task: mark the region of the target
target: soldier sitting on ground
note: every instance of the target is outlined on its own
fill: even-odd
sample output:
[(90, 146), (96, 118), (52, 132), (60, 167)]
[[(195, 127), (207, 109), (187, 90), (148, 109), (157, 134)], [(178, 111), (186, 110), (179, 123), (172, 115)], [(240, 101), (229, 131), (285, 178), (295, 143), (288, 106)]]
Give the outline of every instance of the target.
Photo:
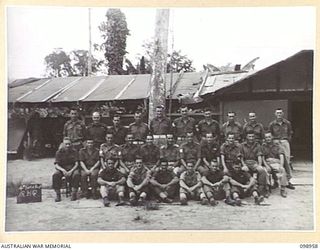
[(231, 173), (231, 177), (230, 181), (231, 187), (231, 197), (234, 201), (237, 206), (241, 206), (241, 199), (243, 198), (252, 196), (254, 199), (256, 205), (260, 205), (260, 203), (264, 200), (263, 196), (260, 196), (258, 191), (257, 184), (256, 180), (246, 171), (243, 171), (240, 160), (233, 165), (233, 169), (234, 169)]
[[(149, 182), (151, 177), (151, 173), (143, 164), (141, 156), (136, 156), (134, 167), (130, 169), (130, 171), (129, 175), (127, 179), (127, 185), (129, 189), (129, 193), (130, 203), (133, 206), (138, 205), (142, 205), (144, 204), (146, 199), (149, 194)], [(137, 196), (139, 197), (137, 202)]]
[(212, 159), (208, 168), (203, 174), (201, 180), (203, 184), (203, 189), (208, 199), (210, 204), (213, 206), (217, 205), (219, 203), (215, 200), (220, 200), (226, 198), (226, 204), (230, 203), (230, 186), (229, 181), (230, 177), (229, 177), (223, 173), (223, 172), (219, 166), (219, 164), (216, 159)]
[(56, 171), (53, 175), (52, 179), (53, 183), (53, 189), (55, 190), (56, 194), (55, 202), (61, 202), (61, 195), (62, 177), (65, 177), (67, 182), (72, 186), (71, 200), (74, 201), (77, 199), (77, 192), (79, 187), (80, 179), (80, 174), (78, 168), (78, 154), (77, 150), (73, 148), (71, 144), (71, 140), (67, 137), (65, 137), (61, 146), (56, 153), (55, 160), (55, 167)]
[(152, 173), (152, 177), (150, 181), (150, 182), (155, 193), (160, 197), (160, 201), (167, 203), (171, 203), (173, 199), (169, 199), (174, 197), (177, 193), (178, 189), (179, 178), (175, 175), (172, 168), (168, 168), (168, 163), (166, 159), (161, 159), (160, 162), (160, 166), (155, 168), (153, 172)]
[(106, 163), (106, 167), (101, 169), (98, 176), (98, 182), (100, 185), (100, 191), (103, 201), (104, 206), (109, 206), (110, 204), (109, 197), (113, 195), (111, 194), (116, 194), (118, 197), (119, 201), (116, 206), (125, 205), (124, 200), (125, 184), (126, 180), (124, 176), (117, 168), (115, 159), (111, 158), (109, 158)]
[(195, 170), (195, 160), (189, 160), (187, 163), (186, 171), (181, 174), (180, 177), (180, 201), (181, 205), (187, 205), (188, 203), (188, 199), (199, 200), (199, 197), (201, 200), (201, 204), (204, 205), (208, 204), (208, 200), (205, 195), (202, 186), (201, 177), (200, 173)]
[(92, 188), (91, 192), (93, 199), (98, 199), (98, 195), (97, 190), (98, 185), (97, 180), (100, 166), (99, 155), (99, 151), (98, 149), (94, 147), (94, 140), (90, 139), (89, 138), (86, 142), (86, 146), (79, 151), (79, 160), (81, 168), (81, 185), (82, 195), (88, 199), (89, 199), (90, 195), (88, 189), (88, 176)]

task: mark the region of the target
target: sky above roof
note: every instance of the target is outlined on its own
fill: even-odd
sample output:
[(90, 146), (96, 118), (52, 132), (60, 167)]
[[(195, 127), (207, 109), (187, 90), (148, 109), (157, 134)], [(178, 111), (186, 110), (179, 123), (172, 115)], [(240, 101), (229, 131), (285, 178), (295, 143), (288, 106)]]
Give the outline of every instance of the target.
[[(261, 57), (256, 63), (256, 71), (286, 58), (304, 49), (315, 49), (316, 22), (315, 7), (256, 7), (234, 8), (178, 8), (170, 9), (169, 53), (173, 45), (174, 50), (179, 50), (193, 60), (194, 67), (199, 71), (203, 69), (201, 65), (209, 63), (219, 67), (228, 63), (244, 65), (255, 57)], [(68, 52), (75, 49), (88, 49), (89, 40), (88, 17), (88, 8), (66, 7), (19, 7), (7, 7), (7, 56), (8, 80), (31, 77), (43, 77), (45, 73), (44, 57), (49, 54), (56, 48), (61, 48)], [(144, 51), (142, 46), (145, 41), (151, 40), (154, 35), (154, 28), (156, 8), (121, 8), (126, 17), (130, 35), (127, 39), (127, 58), (134, 62)], [(102, 39), (98, 27), (101, 22), (106, 20), (105, 15), (107, 8), (91, 8), (92, 43), (102, 43)], [(96, 53), (97, 57), (102, 56)]]

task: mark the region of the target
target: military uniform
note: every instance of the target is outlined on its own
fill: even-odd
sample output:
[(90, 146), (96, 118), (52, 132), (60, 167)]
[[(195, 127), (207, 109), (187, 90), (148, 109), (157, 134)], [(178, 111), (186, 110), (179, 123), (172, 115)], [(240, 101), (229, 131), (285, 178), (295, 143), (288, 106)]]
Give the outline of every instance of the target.
[[(250, 174), (247, 172), (241, 170), (238, 172), (232, 172), (230, 177), (234, 180), (243, 185), (245, 185), (249, 184), (251, 178), (252, 178)], [(240, 198), (250, 197), (254, 191), (259, 191), (257, 190), (257, 186), (258, 185), (254, 184), (249, 189), (245, 190), (242, 188), (238, 186), (232, 185), (231, 188), (231, 193), (233, 193), (235, 192), (239, 194)]]
[(166, 135), (171, 132), (172, 128), (171, 127), (171, 122), (168, 118), (164, 117), (159, 118), (155, 117), (155, 118), (151, 120), (150, 125), (150, 131), (153, 135), (155, 145), (159, 146), (159, 147), (166, 144)]
[[(55, 163), (67, 171), (70, 171), (78, 160), (78, 152), (73, 148), (65, 149), (67, 148), (61, 148), (56, 152), (55, 159)], [(80, 174), (78, 169), (75, 169), (72, 174), (71, 176), (66, 177), (68, 182), (70, 183), (72, 188), (74, 188), (78, 189), (80, 181)], [(53, 189), (57, 190), (61, 189), (63, 173), (57, 169), (53, 175), (52, 180), (53, 184), (52, 185)]]
[(132, 144), (125, 144), (121, 146), (120, 149), (121, 154), (120, 157), (122, 160), (130, 170), (131, 166), (132, 167), (136, 158), (136, 156), (140, 154), (140, 148), (138, 145)]
[[(199, 172), (195, 171), (189, 172), (190, 171), (186, 171), (182, 173), (180, 177), (180, 181), (182, 181), (189, 187), (195, 186), (197, 183), (201, 182), (201, 176)], [(193, 199), (198, 200), (202, 193), (203, 196), (204, 194), (204, 192), (202, 186), (196, 189), (191, 193), (190, 193), (186, 190), (180, 185), (180, 194), (183, 193), (190, 197), (189, 198)]]
[[(123, 178), (124, 176), (119, 170), (115, 168), (113, 169), (107, 168), (103, 168), (105, 169), (101, 169), (98, 175), (98, 178), (100, 178), (105, 181), (110, 182), (116, 182)], [(125, 185), (123, 184), (119, 184), (114, 186), (104, 185), (100, 185), (100, 191), (102, 198), (107, 197), (116, 193), (117, 195), (121, 192), (124, 192), (125, 190)]]
[(114, 126), (108, 127), (108, 133), (114, 134), (113, 135), (113, 139), (115, 144), (120, 145), (126, 144), (125, 143), (125, 139), (128, 132), (128, 129), (123, 126), (119, 125), (121, 126), (116, 127)]
[(152, 144), (152, 145), (145, 144), (141, 146), (140, 150), (140, 154), (146, 167), (151, 170), (156, 164), (160, 157), (160, 152), (159, 148), (155, 145)]
[[(167, 169), (169, 168), (163, 169), (162, 169), (159, 167), (157, 167), (152, 173), (152, 179), (153, 179), (160, 184), (166, 184), (170, 183), (175, 177), (178, 180), (177, 176), (175, 174), (172, 169)], [(176, 196), (178, 192), (179, 189), (177, 188), (179, 187), (178, 182), (174, 184), (169, 186), (164, 190), (159, 187), (155, 186), (152, 186), (153, 190), (158, 196), (161, 192), (165, 192), (166, 195), (172, 198)]]
[(82, 120), (77, 119), (79, 120), (74, 121), (70, 120), (65, 123), (63, 131), (63, 137), (69, 137), (70, 141), (71, 141), (72, 145), (75, 149), (79, 151), (83, 146), (83, 142), (85, 137), (86, 130), (85, 125)]
[(200, 159), (201, 157), (201, 148), (199, 144), (194, 142), (190, 143), (186, 142), (180, 146), (180, 154), (181, 152), (180, 158), (185, 160), (186, 161), (193, 159)]
[[(223, 183), (223, 185), (215, 187), (212, 187), (203, 183), (203, 189), (205, 193), (209, 199), (211, 198), (208, 194), (210, 191), (213, 195), (214, 199), (219, 200), (224, 199), (226, 195), (226, 191), (229, 191), (230, 189), (230, 184), (228, 183)], [(207, 180), (214, 184), (223, 180), (225, 175), (224, 174), (222, 170), (212, 171), (214, 170), (209, 169), (203, 173), (203, 176), (205, 176)]]
[(198, 127), (199, 133), (202, 138), (205, 138), (207, 133), (212, 133), (215, 140), (215, 141), (219, 142), (220, 138), (220, 126), (218, 122), (213, 119), (212, 119), (208, 122), (205, 118), (198, 123)]
[(261, 144), (263, 144), (262, 143), (264, 136), (264, 129), (262, 124), (255, 121), (251, 121), (246, 123), (245, 124), (243, 128), (244, 137), (246, 137), (246, 135), (250, 133), (254, 133), (255, 137), (255, 140)]
[[(81, 148), (79, 152), (79, 161), (82, 161), (85, 165), (88, 170), (90, 170), (98, 161), (99, 163), (99, 150), (95, 148), (93, 148), (91, 153), (87, 148)], [(99, 167), (96, 167), (90, 175), (90, 182), (93, 192), (95, 192), (98, 186), (97, 180), (99, 171)], [(82, 170), (81, 173), (81, 188), (83, 193), (87, 195), (88, 189), (88, 179), (87, 181), (88, 176), (86, 172)]]
[(288, 186), (288, 181), (286, 173), (285, 175), (285, 170), (283, 166), (281, 166), (280, 157), (281, 154), (284, 155), (284, 151), (280, 146), (279, 144), (273, 142), (269, 143), (265, 142), (262, 146), (262, 153), (266, 161), (271, 168), (272, 169), (268, 169), (268, 172), (274, 171), (278, 173), (279, 173), (279, 177), (280, 185), (283, 186)]
[(238, 142), (242, 141), (241, 140), (242, 132), (242, 128), (241, 124), (237, 122), (231, 123), (228, 121), (222, 125), (222, 132), (224, 137), (227, 138), (228, 134), (232, 133), (233, 134), (235, 135), (235, 140)]
[(191, 132), (195, 134), (196, 130), (196, 121), (195, 119), (191, 117), (187, 117), (187, 119), (184, 119), (181, 117), (177, 118), (173, 121), (173, 132), (177, 139), (177, 144), (180, 145), (185, 141), (185, 136), (186, 138), (187, 133), (191, 133)]
[(262, 189), (269, 183), (267, 171), (263, 166), (258, 165), (258, 157), (263, 155), (262, 154), (261, 147), (259, 143), (255, 142), (252, 144), (250, 144), (246, 141), (241, 144), (241, 156), (251, 172), (257, 172), (258, 174), (258, 184)]
[(233, 171), (233, 166), (236, 161), (240, 159), (241, 154), (240, 149), (240, 144), (236, 143), (232, 144), (229, 144), (228, 142), (224, 142), (226, 143), (223, 143), (220, 149), (220, 154), (223, 155), (224, 155), (225, 163), (227, 168), (230, 172)]
[(180, 155), (179, 146), (177, 144), (174, 144), (170, 145), (166, 145), (161, 147), (160, 150), (160, 158), (164, 158), (169, 162), (176, 162), (180, 160)]
[(208, 162), (213, 161), (211, 160), (219, 158), (220, 154), (220, 147), (218, 143), (217, 142), (209, 143), (205, 141), (204, 140), (201, 144), (201, 158), (205, 158)]
[(277, 120), (272, 121), (269, 125), (269, 129), (272, 134), (273, 138), (274, 141), (278, 143), (283, 148), (285, 155), (285, 164), (288, 177), (289, 181), (290, 180), (292, 176), (292, 172), (290, 166), (291, 151), (290, 148), (290, 142), (292, 134), (292, 129), (290, 121), (283, 119), (282, 122), (277, 122)]
[[(130, 172), (128, 178), (128, 180), (132, 180), (130, 181), (135, 185), (140, 185), (146, 178), (150, 179), (151, 175), (151, 172), (144, 166), (140, 167), (142, 168), (134, 167), (130, 170)], [(147, 184), (138, 191), (140, 192), (137, 192), (133, 189), (129, 187), (129, 192), (132, 192), (136, 194), (137, 195), (141, 194), (142, 192), (149, 193), (149, 184)]]
[(86, 131), (86, 138), (88, 139), (92, 139), (94, 142), (94, 147), (98, 148), (99, 149), (101, 144), (104, 142), (105, 142), (106, 132), (107, 134), (107, 128), (105, 124), (98, 122), (100, 123), (92, 123), (87, 126)]
[(134, 141), (141, 142), (145, 141), (146, 138), (149, 132), (149, 129), (147, 124), (142, 122), (137, 124), (138, 123), (134, 122), (129, 125), (129, 133), (133, 135)]
[(105, 160), (103, 161), (107, 161), (107, 159), (114, 158), (119, 158), (119, 154), (120, 148), (119, 146), (115, 144), (109, 145), (106, 143), (102, 143), (100, 147), (100, 157), (101, 157)]

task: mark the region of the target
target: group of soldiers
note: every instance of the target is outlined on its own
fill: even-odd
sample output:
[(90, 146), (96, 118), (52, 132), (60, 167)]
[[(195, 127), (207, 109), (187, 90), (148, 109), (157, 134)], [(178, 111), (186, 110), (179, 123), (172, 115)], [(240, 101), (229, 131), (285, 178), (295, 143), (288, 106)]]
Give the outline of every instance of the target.
[[(214, 206), (218, 204), (217, 200), (224, 200), (228, 205), (241, 206), (241, 198), (253, 196), (255, 204), (259, 204), (271, 194), (271, 189), (279, 188), (281, 197), (288, 197), (286, 188), (295, 189), (290, 181), (291, 177), (290, 158), (290, 142), (292, 134), (291, 122), (283, 118), (285, 112), (280, 108), (275, 110), (275, 120), (270, 123), (266, 131), (261, 123), (257, 122), (255, 112), (249, 112), (248, 120), (243, 126), (237, 122), (235, 112), (227, 112), (228, 120), (222, 126), (214, 119), (210, 109), (204, 109), (204, 119), (197, 123), (195, 119), (190, 116), (188, 107), (180, 107), (181, 116), (172, 121), (165, 116), (164, 107), (160, 106), (156, 108), (156, 116), (148, 125), (142, 121), (142, 113), (138, 111), (134, 114), (134, 122), (127, 127), (121, 125), (121, 116), (115, 115), (112, 119), (113, 125), (109, 127), (102, 123), (99, 112), (92, 112), (92, 123), (87, 126), (78, 117), (77, 109), (70, 110), (70, 120), (65, 123), (63, 132), (64, 138), (56, 154), (55, 165), (56, 171), (53, 175), (53, 188), (56, 193), (55, 202), (61, 201), (61, 188), (63, 178), (71, 185), (71, 201), (83, 197), (97, 199), (102, 198), (104, 206), (110, 206), (110, 199), (115, 198), (119, 201), (116, 205), (125, 205), (128, 196), (131, 205), (143, 205), (147, 199), (156, 199), (160, 202), (170, 203), (179, 197), (180, 205), (187, 205), (189, 200), (200, 200), (201, 204)], [(79, 186), (81, 191), (79, 196)]]

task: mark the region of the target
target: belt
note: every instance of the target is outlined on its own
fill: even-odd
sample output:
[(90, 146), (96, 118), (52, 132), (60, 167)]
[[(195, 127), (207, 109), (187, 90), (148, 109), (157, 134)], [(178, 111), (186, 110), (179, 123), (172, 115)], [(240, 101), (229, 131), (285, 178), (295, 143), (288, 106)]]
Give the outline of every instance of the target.
[(137, 145), (141, 145), (145, 143), (142, 141), (134, 141), (133, 144)]
[(166, 139), (166, 135), (153, 135), (153, 138), (158, 139), (162, 138), (160, 139)]

